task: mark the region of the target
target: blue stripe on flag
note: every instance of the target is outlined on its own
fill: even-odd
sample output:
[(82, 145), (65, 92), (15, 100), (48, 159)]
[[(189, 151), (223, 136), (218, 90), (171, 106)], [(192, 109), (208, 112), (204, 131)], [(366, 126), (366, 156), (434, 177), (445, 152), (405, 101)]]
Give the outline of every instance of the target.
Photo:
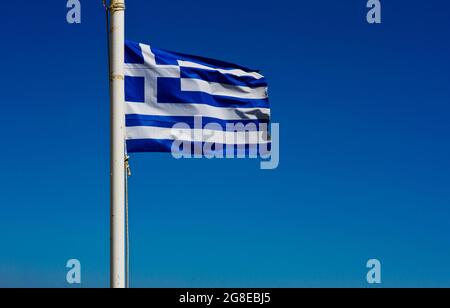
[[(195, 117), (178, 117), (143, 115), (129, 114), (131, 115), (126, 115), (126, 127), (132, 127), (147, 126), (154, 127), (171, 128), (178, 123), (184, 123), (188, 125), (193, 129), (195, 125)], [(256, 126), (257, 130), (259, 129), (261, 124), (269, 124), (269, 121), (264, 119), (258, 120), (223, 120), (214, 118), (202, 117), (201, 120), (202, 124), (202, 128), (209, 124), (218, 124), (224, 132), (227, 128), (227, 124), (242, 124), (246, 126), (249, 124), (252, 124)]]
[(210, 95), (210, 94), (202, 92), (197, 92), (181, 91), (181, 79), (173, 78), (158, 78), (157, 93), (157, 99), (158, 103), (172, 103), (199, 104), (203, 104), (217, 107), (238, 108), (269, 108), (269, 99), (248, 99), (223, 96)]
[(265, 78), (257, 79), (250, 76), (241, 76), (241, 77), (229, 74), (225, 74), (218, 71), (207, 70), (195, 68), (181, 67), (181, 78), (190, 78), (202, 80), (210, 82), (214, 82), (224, 84), (236, 86), (244, 86), (252, 88), (267, 87), (267, 83)]
[[(157, 152), (164, 153), (171, 153), (174, 140), (158, 139), (137, 139), (135, 140), (126, 140), (128, 154), (129, 153)], [(212, 154), (221, 152), (225, 157), (227, 153), (233, 154), (235, 156), (239, 154), (244, 154), (247, 156), (251, 153), (256, 151), (257, 154), (261, 156), (270, 154), (271, 144), (262, 146), (245, 144), (245, 149), (237, 146), (218, 144), (207, 146), (213, 150), (206, 153), (203, 150), (203, 154)], [(190, 145), (190, 152), (187, 148), (187, 153), (195, 154), (195, 149), (198, 148), (205, 149), (206, 142), (192, 142)], [(181, 149), (180, 153), (186, 149)]]
[(178, 65), (178, 60), (194, 62), (195, 63), (215, 68), (229, 70), (236, 69), (240, 69), (247, 72), (258, 72), (260, 71), (249, 68), (235, 64), (219, 60), (204, 57), (185, 54), (177, 52), (169, 51), (164, 50), (151, 47), (152, 52), (155, 54), (156, 63), (162, 65)]

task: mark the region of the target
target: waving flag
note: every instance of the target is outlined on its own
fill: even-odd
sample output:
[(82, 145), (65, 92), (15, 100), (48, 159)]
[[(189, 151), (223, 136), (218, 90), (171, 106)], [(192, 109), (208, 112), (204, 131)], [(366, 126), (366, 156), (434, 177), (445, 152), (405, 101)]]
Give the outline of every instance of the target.
[[(126, 112), (126, 142), (128, 152), (171, 152), (174, 141), (184, 141), (203, 144), (207, 142), (229, 147), (260, 145), (271, 146), (267, 131), (267, 126), (270, 120), (270, 109), (265, 78), (257, 71), (233, 64), (207, 58), (160, 50), (146, 45), (127, 41), (125, 45), (125, 90)], [(245, 126), (247, 131), (244, 136), (240, 130), (229, 131), (229, 127), (241, 127)], [(174, 132), (173, 126), (182, 123), (188, 124)]]

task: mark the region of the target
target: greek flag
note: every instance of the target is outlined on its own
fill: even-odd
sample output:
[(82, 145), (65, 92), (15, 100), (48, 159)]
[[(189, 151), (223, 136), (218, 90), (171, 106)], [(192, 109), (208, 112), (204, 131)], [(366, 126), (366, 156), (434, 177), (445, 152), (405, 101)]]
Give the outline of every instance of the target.
[[(206, 58), (161, 50), (146, 45), (127, 41), (125, 48), (125, 90), (126, 112), (126, 141), (128, 153), (143, 152), (174, 152), (174, 142), (189, 142), (194, 144), (192, 151), (197, 148), (207, 148), (212, 152), (222, 151), (227, 152), (245, 149), (247, 154), (250, 148), (257, 146), (259, 153), (269, 151), (270, 143), (268, 128), (270, 117), (270, 109), (265, 78), (257, 71), (233, 64)], [(202, 147), (207, 143), (211, 147)]]

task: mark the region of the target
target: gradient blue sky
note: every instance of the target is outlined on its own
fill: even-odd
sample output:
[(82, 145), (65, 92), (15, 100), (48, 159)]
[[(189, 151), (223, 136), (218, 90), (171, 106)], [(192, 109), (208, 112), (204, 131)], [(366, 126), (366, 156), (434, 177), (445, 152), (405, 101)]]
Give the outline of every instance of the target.
[[(281, 165), (277, 171), (261, 171), (256, 160), (175, 160), (164, 154), (132, 155), (131, 197), (132, 287), (365, 287), (366, 260), (378, 257), (383, 265), (383, 287), (450, 286), (450, 144), (450, 75), (450, 5), (448, 1), (383, 1), (383, 25), (366, 24), (366, 1), (298, 0), (160, 1), (128, 0), (126, 39), (149, 43), (160, 48), (217, 58), (261, 69), (269, 81), (274, 121), (281, 123)], [(4, 132), (0, 154), (3, 175), (0, 180), (0, 286), (65, 287), (66, 260), (77, 257), (82, 263), (84, 287), (108, 287), (109, 274), (109, 105), (104, 13), (100, 1), (82, 1), (82, 25), (66, 24), (66, 0), (48, 2), (10, 1), (2, 6), (0, 56), (2, 60), (0, 130)]]

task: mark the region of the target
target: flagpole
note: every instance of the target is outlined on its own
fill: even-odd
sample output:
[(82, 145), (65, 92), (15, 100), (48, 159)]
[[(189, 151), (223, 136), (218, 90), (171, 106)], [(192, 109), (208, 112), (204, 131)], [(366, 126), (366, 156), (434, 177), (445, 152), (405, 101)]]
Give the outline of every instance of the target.
[(125, 24), (125, 0), (111, 0), (109, 9), (110, 13), (110, 23), (109, 40), (110, 44), (109, 48), (110, 52), (110, 123), (111, 127), (110, 144), (110, 169), (111, 173), (110, 186), (110, 283), (111, 288), (125, 288), (126, 275), (125, 256), (125, 114), (124, 103), (125, 99), (124, 88), (124, 54), (125, 36), (124, 32)]

